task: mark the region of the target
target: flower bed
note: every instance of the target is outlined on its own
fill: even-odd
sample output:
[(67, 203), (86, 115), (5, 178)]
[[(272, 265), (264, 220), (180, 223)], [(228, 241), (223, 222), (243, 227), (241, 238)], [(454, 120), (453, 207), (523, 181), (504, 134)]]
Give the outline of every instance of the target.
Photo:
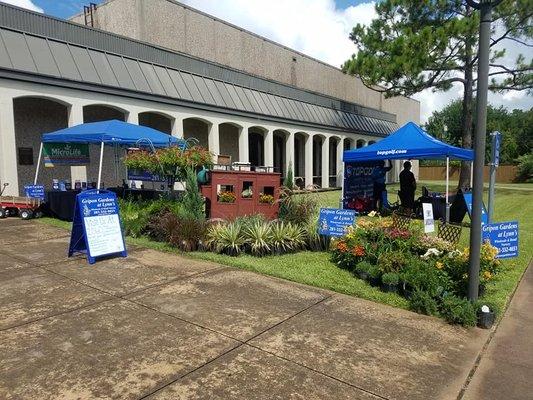
[[(367, 280), (372, 286), (380, 286), (384, 291), (397, 292), (408, 299), (412, 310), (429, 315), (440, 315), (450, 322), (470, 326), (476, 325), (476, 306), (465, 299), (468, 283), (468, 249), (459, 250), (450, 243), (437, 237), (424, 235), (421, 230), (401, 230), (393, 228), (390, 218), (361, 218), (355, 227), (351, 228), (345, 236), (332, 243), (332, 259), (339, 267), (351, 271), (360, 278)], [(480, 273), (481, 286), (495, 278), (501, 267), (500, 261), (496, 259), (497, 250), (486, 242), (482, 247)]]

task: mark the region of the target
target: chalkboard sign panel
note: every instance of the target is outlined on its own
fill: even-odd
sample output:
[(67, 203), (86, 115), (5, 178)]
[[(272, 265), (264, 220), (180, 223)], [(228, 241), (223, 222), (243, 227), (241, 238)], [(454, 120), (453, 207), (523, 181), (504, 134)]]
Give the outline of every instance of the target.
[(77, 195), (74, 213), (73, 225), (69, 250), (69, 257), (78, 252), (87, 254), (88, 261), (91, 265), (96, 261), (96, 257), (115, 255), (127, 256), (119, 215), (119, 210), (117, 200), (115, 193), (109, 191), (95, 190), (88, 190)]

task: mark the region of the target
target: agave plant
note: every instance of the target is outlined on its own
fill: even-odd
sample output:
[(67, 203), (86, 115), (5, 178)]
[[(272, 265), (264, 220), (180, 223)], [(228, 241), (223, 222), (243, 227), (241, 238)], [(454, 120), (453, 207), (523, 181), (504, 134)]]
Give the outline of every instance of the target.
[(269, 240), (273, 251), (277, 255), (293, 250), (291, 242), (289, 238), (288, 231), (288, 224), (283, 221), (279, 221), (271, 223), (270, 236)]
[(286, 238), (289, 246), (292, 251), (296, 251), (305, 248), (306, 240), (306, 234), (304, 229), (300, 226), (296, 224), (288, 223), (286, 225)]
[(238, 256), (243, 250), (244, 246), (247, 242), (247, 240), (243, 233), (242, 226), (238, 223), (231, 223), (227, 224), (222, 224), (212, 225), (209, 229), (207, 236), (207, 244), (217, 252), (226, 254), (232, 256)]
[(270, 243), (271, 231), (271, 227), (269, 223), (263, 222), (256, 222), (245, 229), (245, 234), (247, 241), (247, 245), (252, 255), (260, 257), (270, 253), (271, 249)]

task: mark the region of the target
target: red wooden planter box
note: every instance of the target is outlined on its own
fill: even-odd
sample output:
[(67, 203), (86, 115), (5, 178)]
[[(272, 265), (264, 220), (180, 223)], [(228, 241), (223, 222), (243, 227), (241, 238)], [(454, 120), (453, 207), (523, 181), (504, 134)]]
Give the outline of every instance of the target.
[[(247, 171), (220, 171), (216, 170), (209, 172), (209, 183), (201, 186), (201, 193), (206, 199), (206, 210), (209, 218), (233, 219), (239, 216), (258, 214), (262, 214), (269, 219), (273, 219), (277, 218), (279, 209), (280, 177), (279, 173)], [(236, 196), (235, 203), (220, 202), (218, 198), (218, 194), (224, 191), (233, 192)], [(275, 201), (271, 204), (265, 203), (261, 203), (259, 199), (261, 193), (272, 195)]]

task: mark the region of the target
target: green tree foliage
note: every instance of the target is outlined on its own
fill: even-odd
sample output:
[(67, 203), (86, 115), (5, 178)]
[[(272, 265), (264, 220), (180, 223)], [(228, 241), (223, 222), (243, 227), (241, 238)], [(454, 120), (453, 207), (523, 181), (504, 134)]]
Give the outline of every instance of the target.
[[(409, 96), (430, 87), (435, 91), (448, 91), (455, 83), (463, 86), (463, 97), (459, 121), (461, 125), (461, 145), (470, 149), (472, 141), (473, 94), (476, 84), (479, 13), (470, 6), (468, 0), (384, 0), (376, 3), (377, 18), (368, 26), (358, 25), (351, 31), (350, 38), (358, 48), (358, 53), (345, 62), (342, 69), (347, 73), (359, 76), (365, 85), (382, 92), (387, 96), (405, 95)], [(490, 64), (490, 86), (491, 91), (529, 90), (533, 87), (532, 60), (519, 55), (512, 66), (505, 62), (505, 45), (512, 42), (521, 44), (528, 51), (533, 37), (532, 19), (533, 11), (533, 0), (505, 0), (496, 6), (493, 12)], [(470, 172), (467, 162), (461, 168), (460, 186), (468, 184)]]
[(193, 219), (198, 220), (205, 219), (204, 206), (204, 202), (199, 190), (197, 178), (195, 171), (192, 167), (186, 167), (185, 191), (182, 200), (183, 209), (188, 216)]
[[(509, 111), (502, 107), (494, 107), (489, 105), (487, 111), (487, 163), (490, 159), (491, 143), (489, 132), (498, 131), (502, 133), (502, 142), (500, 150), (500, 163), (505, 164), (515, 164), (520, 156), (533, 152), (533, 108), (527, 111), (517, 110)], [(428, 120), (426, 127), (427, 131), (432, 135), (453, 145), (460, 146), (462, 134), (460, 120), (462, 109), (462, 102), (458, 99), (450, 103), (440, 111), (435, 111)], [(443, 127), (447, 126), (447, 132)]]

